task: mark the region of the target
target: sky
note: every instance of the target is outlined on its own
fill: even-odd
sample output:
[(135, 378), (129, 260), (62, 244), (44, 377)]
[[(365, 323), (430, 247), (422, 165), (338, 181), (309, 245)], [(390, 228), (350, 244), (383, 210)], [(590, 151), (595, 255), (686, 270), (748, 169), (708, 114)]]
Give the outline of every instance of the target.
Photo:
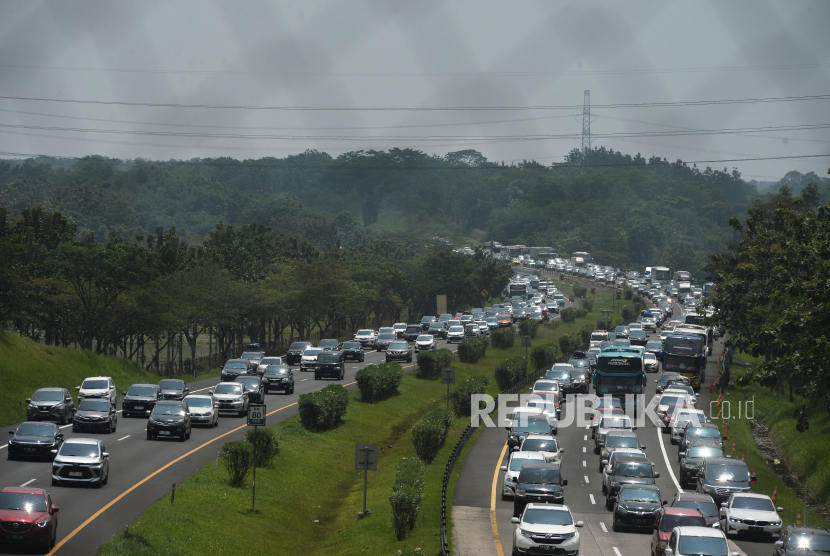
[[(289, 2), (241, 1), (0, 1), (0, 158), (40, 155), (78, 157), (96, 154), (114, 158), (168, 160), (229, 156), (237, 159), (286, 156), (314, 148), (334, 156), (354, 150), (411, 148), (438, 155), (473, 148), (492, 161), (554, 163), (582, 145), (584, 91), (590, 91), (592, 145), (643, 156), (698, 162), (698, 167), (737, 168), (746, 179), (777, 180), (790, 170), (826, 175), (830, 161), (830, 2), (801, 0), (600, 2), (459, 0), (427, 1), (306, 0)], [(757, 102), (760, 98), (819, 97)], [(742, 101), (715, 105), (701, 101)]]

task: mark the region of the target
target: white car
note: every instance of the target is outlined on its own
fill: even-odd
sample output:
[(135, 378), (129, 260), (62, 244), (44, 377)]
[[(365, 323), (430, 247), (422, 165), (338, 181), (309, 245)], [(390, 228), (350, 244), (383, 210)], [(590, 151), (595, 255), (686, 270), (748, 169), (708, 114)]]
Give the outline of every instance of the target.
[(514, 526), (513, 541), (513, 554), (544, 553), (541, 551), (547, 551), (547, 547), (554, 546), (558, 549), (558, 553), (573, 554), (578, 554), (580, 547), (580, 533), (575, 529), (583, 527), (583, 521), (574, 522), (569, 506), (557, 504), (544, 504), (530, 503), (525, 508), (521, 517), (512, 517), (511, 522)]
[(209, 427), (214, 427), (218, 426), (218, 411), (212, 396), (206, 395), (189, 395), (184, 398), (185, 402), (191, 415), (191, 421), (192, 425), (206, 425)]
[(463, 341), (465, 337), (464, 332), (464, 327), (459, 325), (451, 325), (448, 331), (446, 340), (448, 344), (455, 342), (457, 343)]
[(693, 422), (696, 426), (705, 424), (707, 420), (703, 411), (695, 409), (686, 409), (676, 412), (672, 419), (671, 428), (671, 443), (676, 444), (681, 440), (685, 431), (685, 426), (687, 422)]
[(560, 396), (562, 395), (561, 387), (558, 381), (552, 380), (548, 380), (542, 379), (535, 382), (532, 390), (532, 394), (549, 394), (554, 393)]
[(721, 504), (720, 513), (721, 528), (727, 536), (731, 534), (745, 533), (771, 534), (775, 539), (780, 538), (782, 529), (782, 520), (777, 512), (783, 511), (783, 508), (774, 506), (769, 496), (752, 493), (733, 493), (726, 502)]
[(645, 372), (652, 372), (657, 373), (659, 370), (659, 362), (655, 354), (651, 353), (643, 353), (643, 364)]
[(395, 323), (392, 327), (397, 338), (403, 338), (407, 325), (406, 323)]
[(521, 443), (519, 450), (527, 452), (534, 452), (542, 454), (546, 462), (550, 462), (561, 463), (565, 449), (559, 447), (557, 440), (552, 435), (536, 434), (529, 434)]
[(100, 439), (80, 438), (68, 438), (57, 450), (52, 450), (55, 455), (52, 464), (52, 474), (51, 479), (53, 487), (68, 483), (89, 484), (100, 487), (108, 482), (109, 470), (109, 455)]
[(303, 351), (300, 362), (300, 371), (304, 372), (307, 371), (313, 371), (316, 366), (317, 362), (317, 356), (325, 350), (318, 348), (309, 348)]
[(510, 453), (507, 465), (501, 466), (501, 471), (505, 472), (502, 496), (503, 500), (512, 499), (515, 495), (514, 488), (523, 464), (528, 461), (545, 461), (545, 457), (541, 452), (531, 451), (522, 451), (518, 450)]
[(532, 399), (527, 402), (527, 408), (538, 408), (546, 416), (549, 423), (554, 429), (555, 432), (558, 427), (558, 421), (561, 411), (557, 409), (555, 403), (551, 401), (537, 398), (538, 399)]
[(674, 393), (662, 393), (656, 409), (656, 414), (664, 423), (665, 421), (666, 414), (670, 406), (680, 403), (685, 403), (689, 408), (694, 407), (687, 395), (676, 392)]
[(478, 320), (473, 323), (478, 326), (480, 335), (487, 335), (489, 336), (490, 331), (490, 327), (486, 321), (482, 320)]
[(234, 412), (240, 417), (246, 414), (248, 410), (248, 395), (244, 388), (243, 384), (235, 382), (225, 382), (217, 385), (214, 390), (208, 390), (211, 395), (218, 412)]
[[(664, 552), (664, 556), (698, 556), (702, 554), (712, 556), (730, 556), (727, 540), (723, 531), (714, 528), (695, 526), (680, 526), (673, 529)], [(739, 556), (740, 552), (731, 552), (731, 556)]]
[(627, 415), (621, 414), (614, 414), (601, 416), (596, 430), (594, 453), (599, 454), (608, 433), (613, 430), (618, 430), (633, 431), (635, 428), (633, 422)]
[(111, 405), (116, 407), (117, 392), (112, 377), (90, 377), (83, 380), (82, 386), (75, 386), (78, 391), (78, 405), (86, 398), (99, 399), (109, 399)]
[(674, 393), (687, 396), (692, 406), (696, 405), (697, 398), (692, 387), (688, 385), (675, 383), (668, 388), (663, 391), (662, 394)]
[(354, 340), (360, 342), (362, 348), (374, 348), (377, 337), (377, 333), (373, 330), (369, 329), (359, 330), (355, 336)]
[(415, 352), (427, 351), (431, 351), (435, 349), (435, 340), (433, 336), (429, 334), (425, 334), (417, 336), (415, 343)]
[(632, 323), (628, 325), (629, 331), (629, 333), (634, 331), (637, 330), (644, 331), (644, 329), (641, 323), (637, 322), (636, 323)]
[(257, 368), (257, 372), (261, 377), (268, 365), (284, 365), (283, 361), (281, 357), (265, 357), (259, 361)]

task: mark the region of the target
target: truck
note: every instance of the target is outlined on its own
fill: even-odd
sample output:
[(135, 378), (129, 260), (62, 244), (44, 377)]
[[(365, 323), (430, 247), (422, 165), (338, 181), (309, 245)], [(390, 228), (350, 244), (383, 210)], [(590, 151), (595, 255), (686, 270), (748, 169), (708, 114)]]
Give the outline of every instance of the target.
[(571, 262), (574, 268), (576, 269), (581, 268), (585, 268), (585, 261), (583, 257), (579, 257), (573, 256), (571, 258)]
[[(595, 394), (599, 396), (610, 395), (621, 400), (622, 406), (626, 413), (632, 412), (635, 417), (643, 407), (643, 395), (647, 379), (643, 363), (643, 348), (633, 346), (629, 347), (616, 346), (604, 348), (597, 356), (596, 370), (592, 379), (595, 390)], [(634, 407), (628, 407), (627, 395), (633, 395)]]
[(527, 295), (527, 283), (523, 281), (514, 281), (509, 283), (508, 288), (509, 297), (518, 296), (522, 298), (522, 299), (526, 299)]
[(691, 293), (691, 282), (687, 281), (677, 281), (677, 287), (678, 299), (682, 299), (686, 295)]
[(663, 284), (667, 284), (671, 279), (671, 273), (668, 267), (662, 267), (656, 266), (651, 268), (651, 277), (652, 281), (657, 281)]

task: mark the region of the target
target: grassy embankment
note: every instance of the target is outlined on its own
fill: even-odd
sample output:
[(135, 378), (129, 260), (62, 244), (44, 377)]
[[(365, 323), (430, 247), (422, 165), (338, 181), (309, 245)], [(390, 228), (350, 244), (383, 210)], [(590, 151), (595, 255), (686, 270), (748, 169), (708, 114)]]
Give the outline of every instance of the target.
[[(251, 512), (250, 476), (246, 488), (229, 488), (225, 470), (210, 464), (200, 470), (198, 480), (189, 479), (178, 489), (174, 505), (167, 497), (154, 505), (131, 527), (128, 539), (119, 536), (100, 548), (98, 555), (140, 556), (154, 554), (318, 554), (333, 555), (414, 553), (414, 548), (421, 548), (423, 554), (437, 554), (440, 548), (440, 495), (445, 465), (462, 431), (469, 422), (467, 418), (456, 418), (444, 448), (427, 468), (426, 485), (415, 529), (402, 541), (396, 541), (392, 530), (389, 498), (396, 461), (415, 456), (409, 429), (427, 412), (446, 405), (446, 387), (437, 380), (423, 380), (408, 372), (400, 387), (400, 395), (373, 405), (361, 403), (357, 391), (351, 393), (349, 409), (341, 426), (324, 433), (305, 432), (296, 416), (274, 427), (281, 449), (271, 468), (257, 470), (257, 512)], [(391, 447), (380, 452), (377, 472), (370, 472), (367, 505), (373, 515), (359, 521), (356, 514), (362, 510), (363, 474), (354, 470), (354, 447), (356, 443), (374, 443)], [(475, 364), (454, 363), (458, 383), (479, 372), (493, 378), (496, 365), (507, 358), (525, 355), (518, 346), (508, 350), (488, 349), (487, 356)], [(533, 345), (558, 340), (563, 330), (541, 327)], [(599, 296), (594, 311), (572, 325), (578, 328), (597, 319), (605, 301), (610, 307), (610, 295), (604, 302)], [(498, 389), (493, 379), (487, 393), (496, 394)], [(221, 520), (223, 533), (217, 534), (214, 525)], [(462, 465), (456, 464), (452, 487)]]
[[(68, 387), (77, 403), (76, 386), (80, 385), (85, 378), (93, 376), (109, 376), (114, 379), (119, 393), (135, 383), (157, 383), (161, 377), (145, 371), (132, 361), (99, 355), (92, 352), (44, 345), (7, 331), (0, 331), (0, 374), (3, 378), (3, 387), (0, 391), (0, 425), (6, 425), (21, 422), (20, 402), (23, 402), (25, 412), (25, 399), (29, 398), (36, 389), (46, 387)], [(200, 373), (199, 377), (218, 376), (220, 369), (214, 369), (209, 372)], [(185, 380), (193, 375), (186, 375)]]
[[(739, 458), (749, 450), (748, 467), (757, 470), (758, 484), (753, 487), (753, 491), (771, 496), (775, 487), (778, 486), (777, 504), (785, 509), (781, 516), (785, 524), (795, 523), (797, 512), (800, 508), (803, 516), (806, 509), (794, 492), (789, 489), (777, 475), (773, 467), (767, 463), (752, 439), (752, 420), (746, 418), (745, 407), (746, 401), (754, 401), (754, 419), (762, 419), (769, 429), (769, 436), (795, 474), (803, 479), (808, 489), (826, 505), (830, 499), (830, 453), (827, 449), (830, 444), (830, 421), (825, 408), (819, 405), (809, 407), (810, 429), (802, 433), (796, 431), (796, 419), (792, 416), (797, 408), (810, 403), (796, 395), (794, 403), (787, 396), (756, 384), (731, 390), (727, 390), (724, 399), (730, 402), (731, 419), (729, 425), (729, 441), (725, 447), (725, 453), (731, 454), (733, 440), (737, 434), (737, 452), (735, 456)], [(736, 383), (739, 378), (748, 372), (750, 368), (731, 365), (731, 381)], [(814, 512), (810, 512), (810, 526), (828, 526), (827, 521)], [(755, 365), (760, 361), (748, 355), (740, 354), (734, 358)], [(737, 418), (739, 401), (741, 405), (741, 418)], [(749, 417), (753, 417), (751, 409)]]

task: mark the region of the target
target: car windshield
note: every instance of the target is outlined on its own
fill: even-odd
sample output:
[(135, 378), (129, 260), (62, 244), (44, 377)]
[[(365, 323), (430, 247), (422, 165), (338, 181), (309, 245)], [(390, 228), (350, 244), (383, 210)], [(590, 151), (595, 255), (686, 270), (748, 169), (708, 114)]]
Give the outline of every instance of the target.
[(514, 471), (520, 471), (524, 463), (530, 461), (541, 461), (537, 458), (517, 457), (512, 457), (509, 467), (509, 470)]
[(199, 408), (211, 407), (212, 403), (211, 398), (201, 397), (191, 397), (189, 396), (185, 398), (185, 402), (187, 403), (188, 407), (201, 407)]
[(85, 411), (108, 412), (110, 407), (109, 401), (105, 400), (96, 400), (86, 399), (79, 404), (78, 411)]
[(734, 509), (747, 509), (761, 511), (774, 512), (775, 508), (770, 499), (745, 496), (738, 496), (733, 499), (731, 507)]
[(650, 489), (634, 488), (623, 488), (620, 493), (620, 498), (622, 501), (635, 502), (654, 502), (659, 503), (660, 499), (659, 496), (659, 492)]
[(599, 427), (602, 428), (619, 428), (630, 429), (632, 426), (630, 420), (622, 418), (612, 417), (606, 417), (601, 420)]
[(303, 356), (312, 357), (312, 356), (316, 356), (322, 352), (323, 350), (316, 348), (308, 348), (310, 349), (306, 349), (303, 353)]
[(39, 390), (34, 393), (32, 397), (32, 401), (59, 401), (63, 399), (63, 392), (59, 390)]
[(148, 386), (131, 386), (128, 392), (127, 396), (133, 396), (154, 397), (158, 394), (155, 388)]
[(104, 380), (85, 380), (82, 385), (81, 389), (85, 390), (90, 389), (107, 389), (109, 386), (108, 381)]
[(433, 339), (433, 337), (429, 335), (421, 335), (417, 337), (417, 341), (420, 342), (431, 342)]
[(657, 360), (656, 356), (652, 353), (645, 353), (643, 357), (643, 360), (653, 362), (657, 361)]
[(728, 556), (728, 547), (725, 539), (721, 537), (701, 537), (685, 535), (680, 538), (678, 553), (683, 554), (692, 554), (706, 556)]
[(324, 339), (319, 342), (319, 347), (338, 346), (339, 342), (335, 339)]
[(528, 508), (525, 512), (523, 518), (523, 523), (530, 524), (537, 524), (565, 526), (574, 524), (569, 511), (555, 509)]
[(613, 407), (622, 408), (622, 402), (619, 398), (615, 398), (608, 396), (602, 396), (598, 397), (594, 407), (598, 409), (601, 408), (606, 408)]
[(619, 476), (646, 478), (652, 477), (652, 470), (650, 464), (646, 465), (640, 463), (628, 462), (618, 462), (615, 474)]
[(745, 466), (728, 464), (723, 464), (719, 465), (711, 465), (706, 468), (706, 477), (720, 482), (733, 481), (745, 482), (749, 481), (749, 475), (748, 468)]
[(676, 507), (699, 510), (706, 517), (718, 517), (718, 512), (715, 502), (687, 500), (681, 500), (676, 503)]
[(159, 382), (159, 386), (161, 389), (165, 389), (182, 390), (184, 386), (184, 382), (177, 380), (163, 380)]
[(527, 439), (522, 443), (521, 450), (524, 451), (533, 451), (554, 452), (558, 452), (558, 447), (556, 441), (551, 439)]
[(305, 342), (296, 342), (291, 344), (291, 345), (288, 350), (298, 350), (302, 351), (308, 347), (308, 344)]
[(393, 350), (397, 349), (400, 350), (404, 350), (408, 349), (408, 344), (407, 342), (399, 341), (394, 341), (396, 342), (391, 342), (389, 346), (389, 349)]
[(720, 433), (719, 429), (709, 427), (705, 428), (695, 427), (688, 430), (687, 433), (687, 438), (693, 437), (698, 438), (720, 438), (721, 433)]
[(671, 532), (674, 527), (687, 526), (695, 526), (704, 527), (706, 526), (706, 522), (703, 516), (688, 516), (667, 514), (663, 516), (660, 526), (660, 530), (664, 532)]
[(242, 359), (260, 359), (260, 353), (256, 352), (245, 352), (239, 357)]
[(222, 383), (217, 385), (214, 391), (215, 394), (241, 394), (243, 390), (243, 386), (238, 383)]
[(247, 365), (245, 362), (239, 361), (230, 361), (225, 364), (225, 369), (247, 369)]
[(174, 415), (183, 416), (185, 412), (184, 408), (178, 405), (164, 404), (157, 404), (154, 408), (152, 413), (158, 415)]
[(550, 380), (557, 380), (566, 381), (570, 380), (570, 375), (566, 372), (552, 371), (548, 371), (546, 374), (545, 379)]
[(680, 375), (675, 373), (665, 373), (660, 376), (657, 384), (660, 385), (665, 386), (670, 380), (674, 380), (680, 377)]
[(532, 400), (527, 403), (527, 408), (538, 408), (543, 411), (551, 411), (555, 410), (555, 406), (552, 402), (540, 400)]
[(535, 383), (533, 390), (536, 391), (558, 391), (558, 384), (551, 382), (549, 383)]
[(660, 398), (659, 405), (666, 405), (671, 406), (680, 403), (685, 403), (685, 398), (681, 398), (677, 396), (671, 395), (665, 395)]
[[(396, 335), (393, 333), (381, 333), (383, 334), (379, 334), (378, 339), (381, 340), (388, 340), (386, 341), (392, 340), (396, 338)], [(443, 329), (443, 325), (439, 325), (439, 329)]]
[(5, 510), (21, 510), (31, 512), (43, 512), (47, 511), (46, 500), (43, 494), (37, 493), (0, 492), (0, 509)]
[(278, 366), (270, 366), (265, 368), (264, 375), (283, 375), (288, 374), (290, 368), (283, 366)]
[(58, 455), (63, 456), (94, 458), (98, 457), (99, 452), (97, 443), (73, 442), (71, 440), (64, 443), (61, 447)]
[(561, 480), (559, 469), (526, 468), (521, 470), (519, 478), (519, 483), (542, 484), (560, 484)]
[(620, 436), (612, 435), (606, 438), (606, 447), (615, 447), (634, 448), (638, 448), (638, 441), (636, 437)]
[(462, 326), (452, 326), (449, 328), (449, 332), (459, 333), (463, 333), (464, 329)]
[(243, 384), (246, 386), (251, 387), (258, 387), (259, 385), (259, 379), (255, 378), (251, 377), (253, 378), (236, 378), (235, 382)]
[(54, 427), (48, 424), (24, 423), (17, 428), (16, 435), (23, 436), (50, 437), (54, 437)]
[(583, 380), (587, 378), (586, 372), (582, 371), (571, 371), (570, 374), (571, 379), (581, 379)]
[(340, 359), (340, 353), (324, 352), (318, 355), (317, 360), (320, 363), (338, 363)]
[(281, 357), (265, 357), (267, 358), (263, 358), (260, 362), (260, 365), (281, 365), (282, 363)]
[(342, 345), (344, 349), (360, 349), (361, 347), (359, 343), (357, 342), (346, 342)]
[(792, 549), (808, 549), (821, 552), (830, 552), (830, 535), (823, 533), (814, 534), (797, 532), (790, 535), (785, 548)]
[(693, 458), (718, 457), (723, 457), (722, 451), (719, 448), (702, 446), (694, 446), (689, 449), (686, 457)]
[(549, 424), (546, 419), (538, 419), (528, 418), (527, 420), (523, 419), (517, 420), (512, 428), (513, 432), (530, 433), (539, 433), (550, 434), (551, 429)]

